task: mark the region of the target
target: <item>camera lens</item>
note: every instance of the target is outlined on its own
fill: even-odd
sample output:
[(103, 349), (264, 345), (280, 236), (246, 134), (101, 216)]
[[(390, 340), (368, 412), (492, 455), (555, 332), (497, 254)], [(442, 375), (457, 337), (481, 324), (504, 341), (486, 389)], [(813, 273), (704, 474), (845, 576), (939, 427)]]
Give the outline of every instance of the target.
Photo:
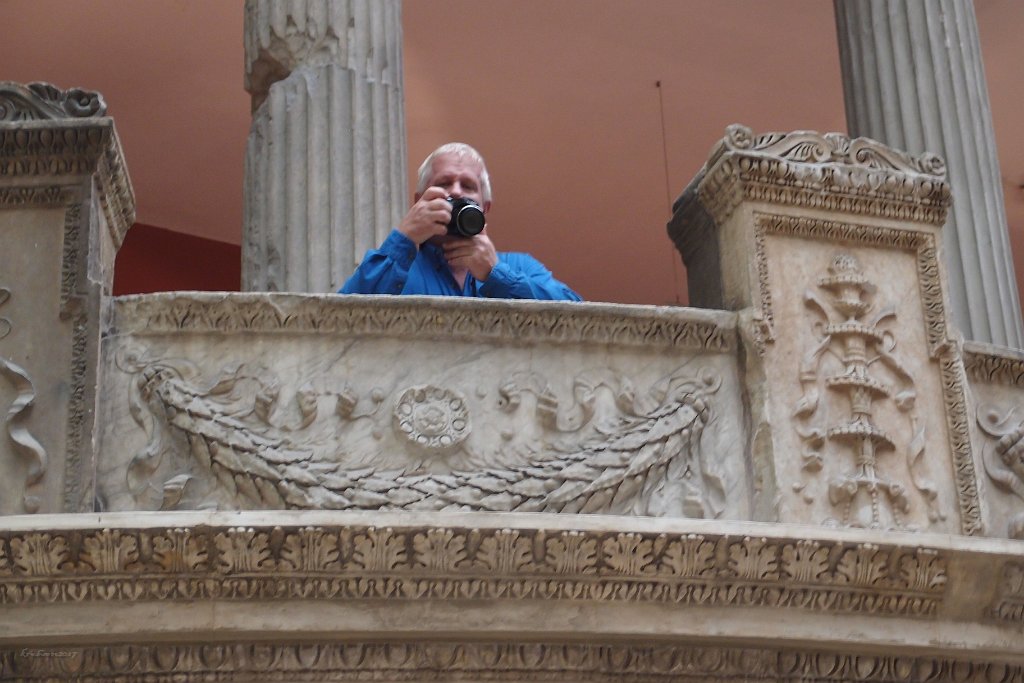
[(453, 198), (449, 197), (447, 201), (452, 205), (452, 216), (447, 228), (448, 234), (469, 237), (479, 234), (484, 228), (486, 221), (483, 211), (475, 201), (467, 198)]
[(458, 232), (465, 236), (473, 236), (480, 233), (483, 229), (485, 224), (485, 218), (483, 212), (476, 206), (472, 205), (468, 205), (459, 210), (457, 218)]

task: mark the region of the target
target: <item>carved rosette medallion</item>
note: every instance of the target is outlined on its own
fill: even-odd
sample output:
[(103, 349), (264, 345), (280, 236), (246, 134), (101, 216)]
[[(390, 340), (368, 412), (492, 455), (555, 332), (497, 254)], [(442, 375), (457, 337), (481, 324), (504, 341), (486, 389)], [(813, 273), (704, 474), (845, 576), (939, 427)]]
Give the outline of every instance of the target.
[(396, 431), (417, 447), (433, 452), (443, 452), (453, 449), (465, 440), (471, 429), (467, 404), (464, 396), (459, 392), (430, 385), (410, 387), (398, 397), (394, 411)]

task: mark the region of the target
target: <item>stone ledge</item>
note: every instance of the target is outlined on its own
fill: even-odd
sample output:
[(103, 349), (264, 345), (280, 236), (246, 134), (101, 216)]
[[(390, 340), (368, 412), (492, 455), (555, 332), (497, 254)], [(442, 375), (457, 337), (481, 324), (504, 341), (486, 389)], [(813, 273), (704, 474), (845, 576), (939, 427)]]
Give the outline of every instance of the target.
[(990, 661), (1024, 661), (1024, 543), (941, 535), (890, 533), (754, 523), (532, 514), (250, 511), (246, 512), (121, 513), (8, 517), (0, 538), (0, 603), (17, 609), (0, 610), (0, 643), (140, 642), (195, 637), (301, 639), (320, 637), (440, 637), (459, 633), (503, 640), (525, 632), (536, 638), (684, 638), (826, 648), (850, 647), (921, 654), (945, 648), (945, 655), (986, 653)]
[(961, 683), (1020, 683), (1024, 678), (1024, 667), (975, 657), (922, 656), (852, 652), (837, 653), (781, 647), (765, 648), (741, 645), (647, 642), (642, 644), (514, 641), (491, 642), (453, 641), (406, 641), (384, 642), (323, 640), (284, 644), (255, 641), (210, 642), (177, 644), (157, 643), (109, 646), (37, 646), (0, 649), (0, 680), (41, 681), (87, 680), (96, 682), (231, 681), (422, 681), (666, 681), (704, 683), (711, 681), (832, 682), (957, 681)]
[(125, 296), (114, 299), (112, 334), (153, 335), (192, 332), (237, 332), (334, 334), (474, 340), (499, 339), (508, 343), (585, 343), (691, 349), (727, 353), (735, 348), (735, 314), (682, 308), (611, 304), (472, 299), (413, 296), (398, 296), (177, 292), (163, 294)]

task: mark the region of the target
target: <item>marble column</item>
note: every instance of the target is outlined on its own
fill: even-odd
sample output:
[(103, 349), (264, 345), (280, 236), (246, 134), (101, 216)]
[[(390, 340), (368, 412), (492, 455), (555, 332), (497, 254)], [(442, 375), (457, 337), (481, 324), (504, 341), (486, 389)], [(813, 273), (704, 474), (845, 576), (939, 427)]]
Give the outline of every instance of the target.
[(401, 217), (408, 201), (402, 73), (401, 0), (245, 0), (245, 87), (252, 96), (253, 116), (246, 157), (242, 284), (243, 290), (329, 292), (338, 289), (368, 249), (377, 245)]
[(990, 108), (972, 0), (834, 0), (848, 126), (851, 137), (865, 136), (916, 154), (930, 151), (944, 156), (954, 197), (952, 212), (944, 229), (951, 301), (954, 318), (966, 338), (1019, 348), (1024, 346), (1024, 333), (1009, 240)]

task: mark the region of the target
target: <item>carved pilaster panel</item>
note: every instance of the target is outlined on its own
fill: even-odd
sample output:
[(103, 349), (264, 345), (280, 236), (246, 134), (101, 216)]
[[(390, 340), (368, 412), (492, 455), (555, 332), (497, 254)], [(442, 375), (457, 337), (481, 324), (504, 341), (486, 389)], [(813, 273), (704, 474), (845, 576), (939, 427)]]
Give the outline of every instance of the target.
[(0, 232), (6, 246), (0, 256), (1, 285), (11, 296), (3, 316), (13, 323), (0, 343), (0, 354), (5, 360), (8, 381), (0, 385), (0, 399), (11, 408), (10, 435), (0, 445), (0, 481), (6, 495), (0, 496), (0, 514), (34, 511), (77, 510), (92, 507), (92, 440), (101, 297), (110, 290), (114, 254), (134, 218), (134, 203), (118, 140), (99, 94), (80, 90), (62, 91), (48, 84), (35, 83), (25, 86), (4, 82), (0, 83)]
[(777, 438), (775, 449), (783, 519), (874, 528), (947, 530), (978, 534), (982, 522), (970, 440), (964, 382), (958, 352), (947, 328), (934, 236), (929, 232), (755, 212), (753, 216), (756, 269), (754, 345), (765, 364), (766, 378), (775, 399), (769, 409)]

